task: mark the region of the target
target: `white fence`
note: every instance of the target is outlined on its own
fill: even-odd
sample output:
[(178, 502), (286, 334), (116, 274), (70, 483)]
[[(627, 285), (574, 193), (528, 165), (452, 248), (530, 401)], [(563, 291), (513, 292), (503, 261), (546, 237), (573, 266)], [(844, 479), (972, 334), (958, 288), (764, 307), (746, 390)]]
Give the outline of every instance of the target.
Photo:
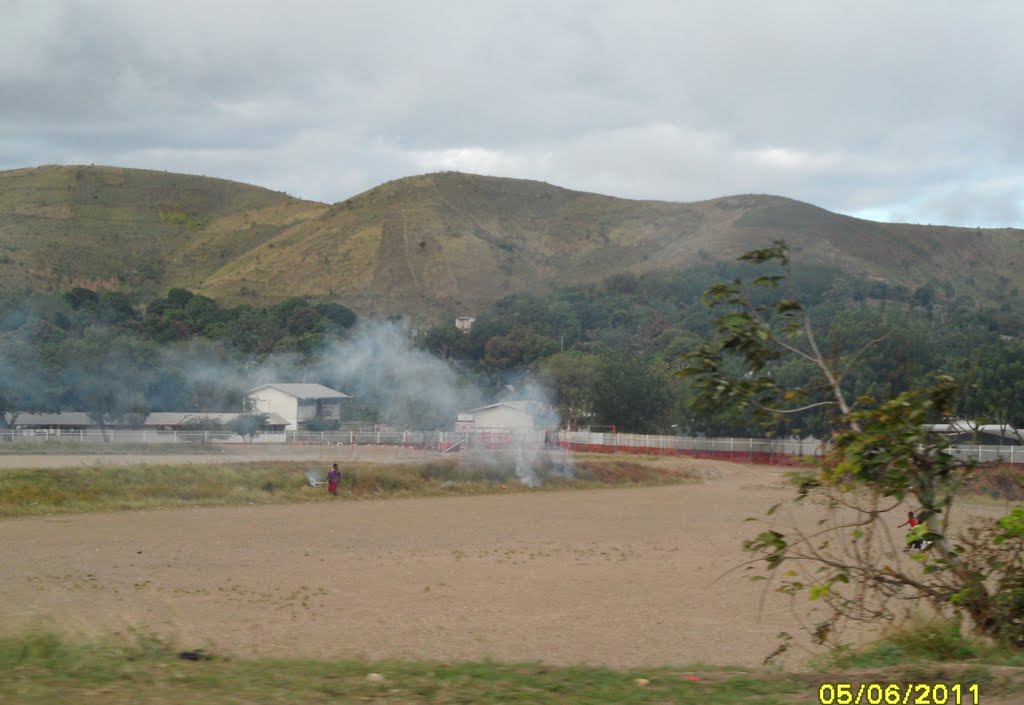
[[(714, 457), (742, 461), (772, 462), (799, 461), (821, 457), (827, 450), (826, 444), (816, 439), (705, 438), (676, 436), (561, 431), (558, 435), (560, 444), (568, 448), (581, 451), (646, 453), (651, 454), (683, 454)], [(957, 445), (948, 447), (947, 452), (961, 459), (978, 463), (999, 462), (1024, 465), (1024, 446), (1002, 445)]]
[[(569, 450), (613, 453), (682, 454), (742, 461), (779, 463), (807, 461), (821, 456), (825, 451), (824, 445), (815, 439), (702, 438), (677, 436), (560, 431), (556, 432), (498, 429), (476, 429), (470, 432), (380, 431), (373, 430), (349, 431), (264, 433), (250, 441), (257, 444), (290, 444), (344, 446), (369, 445), (403, 446), (444, 453), (470, 449), (503, 449), (557, 445)], [(229, 431), (176, 431), (136, 430), (35, 430), (0, 430), (0, 441), (48, 444), (101, 443), (130, 444), (236, 444), (244, 442), (241, 437)], [(949, 447), (948, 452), (962, 459), (982, 463), (1000, 462), (1024, 464), (1024, 446), (958, 445)]]
[[(58, 430), (40, 429), (22, 429), (18, 430), (0, 430), (0, 441), (16, 441), (20, 443), (58, 444), (93, 443), (136, 444), (190, 444), (243, 443), (243, 438), (229, 431), (178, 431), (132, 430), (115, 429), (102, 432), (97, 429), (62, 429)], [(265, 433), (255, 438), (254, 443), (287, 443), (286, 433)]]
[(951, 454), (961, 459), (978, 463), (1003, 462), (1013, 464), (1024, 464), (1024, 446), (1011, 446), (959, 445), (948, 448)]
[(716, 438), (610, 433), (594, 433), (586, 431), (563, 431), (558, 434), (560, 445), (581, 450), (589, 449), (601, 452), (628, 452), (657, 454), (661, 453), (710, 454), (728, 457), (788, 456), (793, 457), (820, 456), (823, 452), (823, 445), (819, 440), (732, 438)]
[(541, 446), (546, 442), (547, 432), (518, 429), (476, 429), (468, 432), (375, 431), (288, 432), (289, 442), (300, 444), (331, 445), (339, 446), (350, 445), (392, 445), (448, 452), (471, 448), (486, 449), (497, 449)]

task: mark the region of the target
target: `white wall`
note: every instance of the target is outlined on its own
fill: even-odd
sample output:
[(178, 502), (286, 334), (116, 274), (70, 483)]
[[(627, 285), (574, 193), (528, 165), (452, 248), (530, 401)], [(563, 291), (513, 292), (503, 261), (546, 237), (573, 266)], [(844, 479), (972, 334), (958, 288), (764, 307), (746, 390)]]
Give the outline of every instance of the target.
[(481, 429), (493, 428), (498, 429), (534, 429), (534, 418), (528, 413), (508, 406), (500, 406), (489, 409), (474, 411), (474, 429)]
[(298, 399), (292, 395), (270, 387), (265, 387), (246, 396), (255, 400), (258, 411), (268, 413), (276, 413), (286, 420), (288, 424), (286, 430), (297, 430), (300, 418), (299, 413)]

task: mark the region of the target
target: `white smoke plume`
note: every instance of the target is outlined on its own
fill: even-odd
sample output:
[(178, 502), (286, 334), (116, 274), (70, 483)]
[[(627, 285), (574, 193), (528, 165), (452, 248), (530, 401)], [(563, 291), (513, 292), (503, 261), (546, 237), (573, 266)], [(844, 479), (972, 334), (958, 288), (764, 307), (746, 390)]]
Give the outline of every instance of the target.
[(180, 370), (201, 397), (196, 403), (210, 410), (229, 411), (237, 409), (244, 393), (264, 383), (316, 382), (353, 396), (351, 403), (363, 413), (374, 413), (379, 421), (415, 430), (451, 429), (459, 411), (481, 404), (480, 392), (472, 383), (459, 376), (447, 363), (414, 346), (408, 329), (401, 323), (368, 321), (361, 323), (348, 339), (331, 342), (314, 356), (306, 357), (293, 353), (269, 355), (265, 359), (241, 361), (233, 358), (215, 344), (207, 341), (196, 341), (164, 349), (164, 362)]

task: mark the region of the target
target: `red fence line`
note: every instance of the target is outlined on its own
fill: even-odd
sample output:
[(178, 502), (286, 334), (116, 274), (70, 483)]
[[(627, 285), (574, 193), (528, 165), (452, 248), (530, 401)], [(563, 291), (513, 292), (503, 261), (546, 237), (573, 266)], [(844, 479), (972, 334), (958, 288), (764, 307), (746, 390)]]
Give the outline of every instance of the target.
[(777, 452), (751, 451), (729, 451), (659, 448), (639, 446), (597, 444), (563, 441), (558, 445), (565, 450), (575, 452), (611, 454), (621, 453), (639, 455), (683, 456), (701, 459), (708, 459), (755, 464), (790, 466), (805, 466), (814, 464), (816, 457), (807, 455), (790, 455)]

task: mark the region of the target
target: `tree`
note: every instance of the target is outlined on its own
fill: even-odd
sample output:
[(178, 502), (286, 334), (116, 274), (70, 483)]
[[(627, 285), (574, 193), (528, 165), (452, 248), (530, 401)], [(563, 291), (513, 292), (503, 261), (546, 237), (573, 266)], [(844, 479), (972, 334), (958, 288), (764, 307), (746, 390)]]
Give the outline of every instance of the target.
[[(829, 605), (831, 616), (814, 627), (815, 640), (827, 644), (846, 620), (894, 620), (899, 605), (926, 602), (945, 613), (968, 618), (975, 632), (1024, 644), (1024, 508), (1018, 508), (998, 521), (955, 534), (951, 512), (973, 468), (947, 452), (946, 441), (925, 431), (927, 424), (953, 413), (958, 387), (953, 379), (939, 374), (930, 385), (908, 389), (885, 399), (849, 396), (847, 374), (882, 338), (874, 339), (855, 349), (822, 354), (808, 311), (788, 290), (757, 305), (740, 280), (710, 286), (704, 297), (709, 305), (725, 312), (715, 319), (713, 336), (688, 356), (683, 374), (694, 383), (697, 404), (707, 409), (744, 408), (769, 420), (814, 408), (826, 408), (831, 426), (831, 452), (820, 466), (797, 474), (795, 502), (820, 501), (823, 517), (816, 527), (783, 526), (769, 509), (769, 526), (744, 546), (754, 555), (748, 566), (786, 595), (805, 595)], [(789, 251), (779, 240), (772, 247), (747, 253), (740, 260), (779, 267), (778, 273), (758, 277), (753, 283), (775, 293), (791, 282)], [(821, 382), (813, 387), (785, 388), (772, 373), (788, 355), (815, 366)], [(891, 529), (911, 502), (923, 523), (902, 542), (892, 537)], [(929, 542), (928, 550), (910, 549), (916, 539)], [(740, 362), (738, 375), (730, 363)]]
[(468, 335), (449, 323), (444, 325), (435, 325), (420, 333), (417, 339), (417, 346), (446, 361), (454, 361), (462, 359), (466, 356), (469, 345)]
[(68, 341), (61, 350), (64, 356), (63, 377), (66, 396), (75, 409), (86, 412), (107, 438), (107, 425), (119, 421), (128, 413), (144, 414), (150, 411), (147, 395), (148, 388), (157, 380), (160, 371), (156, 349), (144, 341), (127, 335), (114, 335), (106, 328), (90, 328), (81, 338)]
[(499, 371), (528, 368), (539, 359), (549, 356), (557, 352), (559, 348), (558, 342), (549, 337), (537, 333), (525, 326), (512, 330), (506, 335), (492, 337), (485, 345), (485, 352), (482, 363), (485, 369), (492, 371)]
[(332, 302), (323, 303), (317, 304), (315, 308), (321, 317), (332, 324), (339, 331), (343, 331), (355, 325), (357, 318), (355, 313), (343, 305)]
[[(966, 417), (974, 424), (998, 424), (1004, 433), (1012, 429), (1019, 429), (1024, 423), (1024, 343), (1015, 340), (1007, 341), (998, 340), (990, 344), (979, 347), (975, 358), (964, 374), (966, 381), (962, 408)], [(1018, 443), (1024, 439), (1017, 438)]]
[(570, 351), (553, 355), (541, 361), (538, 371), (541, 379), (555, 391), (557, 409), (562, 423), (572, 429), (578, 428), (594, 418), (596, 389), (602, 372), (602, 359), (599, 355), (577, 351)]
[(0, 429), (13, 428), (19, 414), (23, 412), (38, 413), (59, 411), (58, 389), (53, 381), (54, 375), (30, 344), (10, 334), (0, 334)]
[(228, 429), (241, 437), (243, 442), (250, 443), (261, 434), (269, 420), (269, 415), (258, 410), (257, 402), (250, 397), (244, 396), (241, 403), (242, 413), (232, 419), (227, 425)]
[(609, 352), (601, 355), (600, 373), (595, 386), (593, 407), (597, 423), (604, 425), (613, 425), (620, 431), (643, 433), (656, 432), (663, 429), (670, 406), (667, 385), (642, 361), (631, 355)]
[(228, 428), (236, 434), (242, 437), (244, 442), (250, 443), (261, 434), (268, 420), (268, 415), (265, 413), (254, 412), (237, 415), (228, 424)]

